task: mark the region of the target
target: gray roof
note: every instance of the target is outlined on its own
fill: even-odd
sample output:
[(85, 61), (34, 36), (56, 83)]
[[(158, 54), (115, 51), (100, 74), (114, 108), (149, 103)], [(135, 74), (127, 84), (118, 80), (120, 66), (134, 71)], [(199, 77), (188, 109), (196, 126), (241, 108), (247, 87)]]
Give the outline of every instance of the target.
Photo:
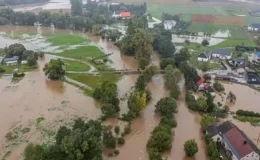
[(7, 63), (5, 62), (14, 61), (18, 61), (19, 57), (17, 56), (15, 56), (11, 58), (6, 58), (2, 61), (4, 62)]
[(209, 50), (205, 50), (205, 51), (198, 56), (198, 57), (205, 58), (209, 58), (211, 56), (211, 52)]
[(224, 56), (231, 56), (232, 52), (230, 50), (222, 49), (214, 49), (212, 53), (217, 54)]
[(257, 28), (260, 29), (260, 24), (251, 24), (252, 29), (253, 28)]
[(209, 135), (213, 137), (214, 136), (218, 134), (218, 129), (216, 125), (212, 125), (210, 126), (206, 129)]

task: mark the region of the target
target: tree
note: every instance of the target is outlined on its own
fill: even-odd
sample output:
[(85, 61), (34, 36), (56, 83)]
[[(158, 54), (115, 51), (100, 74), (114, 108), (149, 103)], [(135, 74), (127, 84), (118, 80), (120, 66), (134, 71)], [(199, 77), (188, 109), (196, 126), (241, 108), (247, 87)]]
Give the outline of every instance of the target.
[(101, 26), (97, 24), (93, 25), (92, 29), (92, 33), (95, 35), (99, 35), (99, 31), (101, 30)]
[(181, 73), (178, 69), (175, 69), (170, 65), (166, 67), (164, 77), (164, 84), (166, 88), (171, 89), (171, 88), (176, 86), (177, 84), (181, 79), (182, 74)]
[(120, 127), (119, 126), (115, 126), (115, 128), (114, 129), (116, 134), (118, 135), (120, 132)]
[(116, 146), (116, 139), (113, 135), (111, 129), (111, 127), (105, 127), (104, 131), (103, 132), (103, 145), (104, 143), (105, 147), (110, 148), (115, 148)]
[(5, 48), (4, 50), (6, 54), (6, 57), (10, 57), (17, 56), (19, 57), (19, 60), (21, 60), (24, 52), (26, 51), (25, 47), (21, 44), (15, 43), (16, 44), (11, 44), (10, 46)]
[(175, 62), (173, 58), (164, 58), (166, 59), (162, 59), (160, 63), (160, 67), (163, 71), (168, 65), (173, 65), (171, 66), (175, 67)]
[(208, 40), (206, 39), (204, 39), (201, 44), (204, 46), (208, 46), (209, 44)]
[(171, 148), (172, 142), (172, 136), (170, 132), (170, 134), (164, 131), (158, 131), (154, 133), (153, 133), (148, 142), (147, 145), (148, 150), (152, 149), (156, 149), (157, 151), (161, 153), (166, 150)]
[(62, 142), (62, 138), (63, 140), (65, 136), (69, 136), (71, 134), (71, 130), (64, 126), (61, 126), (63, 127), (59, 127), (61, 128), (59, 129), (55, 138), (56, 140), (56, 144), (60, 145)]
[(171, 86), (170, 91), (170, 97), (171, 97), (177, 100), (181, 94), (180, 88), (178, 84), (173, 84), (173, 86)]
[(207, 111), (208, 107), (207, 103), (207, 99), (203, 96), (202, 96), (198, 98), (197, 101), (197, 110), (200, 111), (205, 111), (203, 112)]
[(101, 109), (102, 113), (107, 117), (113, 116), (114, 115), (118, 112), (119, 108), (116, 106), (110, 103), (104, 103), (103, 105), (102, 103)]
[(143, 70), (143, 75), (145, 79), (146, 82), (150, 81), (153, 76), (159, 73), (159, 67), (155, 65), (151, 65), (147, 67), (146, 67), (144, 71)]
[(187, 140), (184, 145), (184, 150), (187, 156), (191, 157), (195, 155), (198, 151), (198, 147), (197, 144), (194, 139), (190, 140)]
[(209, 143), (206, 148), (207, 153), (209, 157), (213, 160), (220, 160), (220, 154), (217, 148), (216, 142), (214, 142), (214, 141), (210, 139)]
[(132, 114), (133, 112), (134, 116), (138, 116), (141, 111), (145, 108), (146, 104), (146, 93), (144, 92), (138, 91), (134, 91), (130, 96), (128, 102), (128, 107)]
[(177, 107), (176, 100), (170, 97), (164, 97), (166, 98), (161, 98), (157, 103), (155, 106), (156, 107), (156, 111), (159, 112), (160, 112), (161, 115), (166, 116), (172, 116), (172, 114), (177, 112), (176, 109)]
[(204, 114), (201, 118), (200, 124), (203, 130), (204, 129), (205, 129), (210, 126), (216, 122), (216, 118), (210, 115), (206, 114)]
[(82, 7), (83, 5), (81, 0), (70, 0), (71, 5), (71, 9), (72, 15), (82, 15)]
[(236, 101), (236, 97), (235, 94), (230, 91), (226, 99), (228, 102), (232, 103)]
[(213, 86), (216, 91), (221, 92), (225, 90), (224, 86), (220, 83), (217, 81), (215, 82), (214, 82)]
[(143, 74), (141, 74), (137, 79), (135, 85), (135, 89), (140, 91), (145, 90), (146, 84), (145, 78)]
[(47, 75), (49, 79), (56, 80), (61, 79), (63, 78), (65, 74), (65, 70), (63, 68), (64, 62), (59, 59), (56, 60), (52, 59), (51, 59), (49, 63), (45, 64), (44, 69), (43, 67), (43, 72), (44, 70), (46, 77)]
[(180, 63), (185, 61), (186, 63), (190, 58), (190, 54), (188, 48), (182, 48), (179, 53), (178, 53), (174, 55), (175, 62)]

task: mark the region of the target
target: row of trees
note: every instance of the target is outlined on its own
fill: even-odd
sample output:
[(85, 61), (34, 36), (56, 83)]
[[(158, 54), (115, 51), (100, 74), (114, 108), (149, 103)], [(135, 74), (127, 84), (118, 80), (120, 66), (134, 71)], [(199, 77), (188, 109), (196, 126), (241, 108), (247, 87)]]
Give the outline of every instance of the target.
[(155, 106), (155, 111), (161, 115), (161, 120), (158, 126), (154, 128), (153, 132), (152, 132), (149, 141), (148, 139), (147, 147), (146, 145), (149, 155), (149, 159), (152, 160), (162, 160), (162, 153), (167, 150), (171, 148), (172, 144), (173, 136), (174, 135), (173, 128), (177, 126), (177, 123), (174, 117), (174, 113), (177, 113), (177, 104), (175, 99), (171, 97), (164, 97), (159, 100)]

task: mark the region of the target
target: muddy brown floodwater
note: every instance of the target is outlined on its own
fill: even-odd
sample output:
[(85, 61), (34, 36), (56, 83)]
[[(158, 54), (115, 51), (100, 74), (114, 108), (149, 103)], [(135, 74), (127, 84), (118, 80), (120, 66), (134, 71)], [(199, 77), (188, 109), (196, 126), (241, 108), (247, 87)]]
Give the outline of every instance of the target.
[[(54, 57), (46, 54), (45, 58), (38, 61), (39, 69), (35, 71), (27, 73), (25, 77), (20, 82), (16, 84), (11, 83), (11, 78), (8, 76), (2, 76), (0, 79), (0, 104), (1, 108), (0, 117), (0, 158), (10, 149), (12, 154), (5, 159), (10, 160), (18, 160), (22, 159), (22, 153), (24, 148), (28, 142), (34, 142), (39, 143), (53, 140), (52, 135), (62, 125), (71, 124), (73, 118), (81, 117), (88, 118), (96, 118), (100, 116), (100, 110), (98, 106), (92, 98), (83, 95), (82, 91), (69, 84), (57, 81), (51, 81), (47, 80), (42, 69), (45, 63)], [(139, 118), (132, 121), (132, 132), (126, 136), (126, 144), (119, 148), (120, 154), (116, 157), (109, 158), (105, 157), (103, 159), (128, 160), (148, 160), (146, 148), (146, 144), (150, 136), (150, 133), (159, 122), (160, 118), (154, 113), (155, 105), (160, 98), (168, 96), (168, 92), (164, 88), (164, 81), (162, 75), (155, 76), (147, 87), (152, 93), (153, 98)], [(206, 160), (203, 143), (200, 133), (199, 126), (199, 115), (193, 113), (188, 110), (184, 101), (184, 92), (180, 99), (178, 109), (179, 111), (176, 117), (178, 125), (175, 129), (175, 133), (172, 150), (165, 155), (172, 159), (181, 160), (186, 159), (183, 150), (183, 144), (188, 139), (196, 139), (200, 148), (200, 152), (195, 156), (196, 160)], [(112, 44), (96, 36), (92, 36), (88, 34), (89, 39), (95, 44), (99, 46), (107, 54), (114, 52), (109, 58), (113, 61), (112, 66), (117, 69), (137, 69), (137, 63), (135, 59), (121, 54), (117, 47)], [(134, 85), (138, 75), (128, 75), (121, 78), (118, 82), (119, 96), (122, 97), (129, 93)], [(13, 43), (25, 43), (27, 49), (39, 49), (42, 43), (27, 42), (5, 38), (0, 36), (0, 47), (4, 47)], [(37, 33), (37, 28), (33, 27), (13, 27), (9, 26), (0, 28), (2, 32), (23, 31)], [(10, 131), (19, 135), (16, 141), (6, 141), (5, 135)], [(65, 30), (56, 30), (54, 31), (49, 28), (41, 28), (41, 34), (47, 34), (57, 32), (69, 32)], [(115, 119), (109, 119), (103, 124), (120, 125), (124, 125), (124, 123)], [(128, 111), (126, 100), (120, 103), (121, 109), (121, 114)], [(159, 58), (155, 53), (152, 57), (152, 64), (159, 64)], [(21, 130), (26, 127), (31, 128), (28, 133), (22, 134)], [(35, 120), (41, 116), (45, 119), (39, 125)], [(83, 34), (78, 32), (70, 32), (72, 33)], [(15, 145), (12, 143), (18, 143)]]

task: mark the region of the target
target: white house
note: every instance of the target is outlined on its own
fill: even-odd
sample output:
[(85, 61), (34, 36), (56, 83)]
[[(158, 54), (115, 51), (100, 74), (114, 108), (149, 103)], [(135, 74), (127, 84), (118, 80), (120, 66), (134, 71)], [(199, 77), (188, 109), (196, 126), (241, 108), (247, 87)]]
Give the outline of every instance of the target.
[(206, 50), (198, 56), (198, 61), (201, 61), (206, 62), (210, 60), (211, 58), (211, 52), (207, 50)]
[(27, 60), (23, 60), (22, 59), (21, 64), (27, 64), (29, 62)]
[(173, 20), (165, 20), (164, 23), (164, 29), (166, 30), (170, 30), (175, 26), (177, 22)]
[(4, 63), (8, 66), (13, 66), (18, 64), (18, 62), (16, 61), (9, 61)]
[(232, 55), (232, 52), (228, 50), (224, 49), (214, 49), (212, 52), (212, 57), (223, 59), (231, 59)]
[(250, 24), (252, 25), (248, 26), (248, 30), (251, 31), (260, 31), (260, 24)]
[(113, 18), (117, 18), (121, 17), (120, 14), (122, 12), (118, 11), (114, 11), (113, 15), (112, 16)]
[(3, 63), (9, 66), (16, 65), (18, 64), (18, 61), (19, 57), (17, 56), (15, 56), (11, 58), (5, 58), (3, 59)]
[(231, 154), (228, 156), (232, 157), (232, 160), (259, 160), (259, 151), (257, 147), (239, 128), (229, 121), (227, 121), (222, 124), (218, 126), (214, 125), (208, 127), (206, 133), (211, 137), (213, 141), (221, 143), (224, 147), (226, 151), (227, 154)]

